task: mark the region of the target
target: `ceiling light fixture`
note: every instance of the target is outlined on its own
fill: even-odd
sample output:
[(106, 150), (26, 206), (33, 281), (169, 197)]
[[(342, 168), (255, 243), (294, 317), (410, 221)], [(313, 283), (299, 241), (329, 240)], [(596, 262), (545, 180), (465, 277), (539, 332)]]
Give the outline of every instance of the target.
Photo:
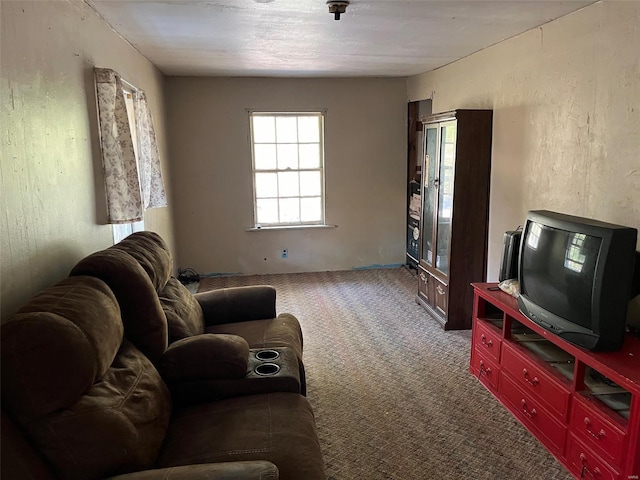
[(326, 2), (329, 8), (329, 13), (334, 14), (334, 20), (340, 20), (340, 15), (346, 12), (346, 9), (350, 2), (347, 0), (329, 0)]

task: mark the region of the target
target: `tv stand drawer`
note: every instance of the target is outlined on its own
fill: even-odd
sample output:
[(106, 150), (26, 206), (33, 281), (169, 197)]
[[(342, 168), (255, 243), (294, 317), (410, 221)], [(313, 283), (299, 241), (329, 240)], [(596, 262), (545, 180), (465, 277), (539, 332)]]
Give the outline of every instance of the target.
[(498, 388), (498, 384), (499, 368), (497, 364), (490, 360), (476, 347), (475, 353), (473, 359), (472, 369), (480, 381), (488, 387), (495, 394), (497, 394)]
[(621, 480), (621, 474), (588, 448), (572, 434), (569, 434), (566, 457), (570, 465), (570, 469), (575, 476), (579, 478), (602, 480)]
[(570, 393), (569, 389), (563, 385), (559, 380), (554, 378), (528, 358), (517, 352), (516, 347), (505, 341), (503, 346), (502, 357), (502, 364), (504, 368), (516, 382), (518, 387), (532, 395), (538, 400), (542, 400), (557, 413), (560, 419), (564, 420), (567, 416)]
[(500, 359), (500, 349), (502, 340), (500, 334), (493, 325), (487, 323), (481, 320), (477, 320), (475, 324), (476, 327), (473, 332), (473, 348), (474, 348), (488, 358), (498, 363)]
[(536, 399), (531, 395), (520, 390), (514, 382), (505, 371), (501, 371), (500, 376), (500, 384), (499, 389), (501, 398), (511, 407), (510, 409), (518, 419), (532, 431), (536, 432), (547, 440), (546, 444), (553, 447), (554, 453), (562, 453), (564, 445), (566, 431), (566, 427), (557, 421), (551, 413)]
[(574, 400), (570, 423), (571, 431), (576, 433), (582, 441), (599, 454), (613, 463), (619, 465), (622, 461), (622, 456), (625, 437), (625, 433), (592, 408), (587, 405), (578, 397)]

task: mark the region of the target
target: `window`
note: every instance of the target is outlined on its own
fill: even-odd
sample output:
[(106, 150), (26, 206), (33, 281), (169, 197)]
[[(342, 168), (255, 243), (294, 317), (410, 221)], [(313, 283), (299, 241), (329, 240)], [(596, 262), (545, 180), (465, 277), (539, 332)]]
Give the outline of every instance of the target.
[(292, 113), (251, 112), (251, 135), (253, 166), (254, 200), (254, 221), (256, 227), (316, 225), (321, 225), (325, 223), (324, 206), (324, 112)]

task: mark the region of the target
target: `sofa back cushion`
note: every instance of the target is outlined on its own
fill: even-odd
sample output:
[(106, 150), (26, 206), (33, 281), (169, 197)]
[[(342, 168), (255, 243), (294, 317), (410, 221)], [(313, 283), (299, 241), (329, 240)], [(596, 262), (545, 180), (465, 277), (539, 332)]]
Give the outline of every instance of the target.
[(129, 342), (123, 340), (123, 329), (115, 296), (103, 282), (97, 278), (77, 276), (72, 277), (41, 293), (2, 326), (1, 344), (2, 392), (3, 405), (25, 433), (29, 441), (43, 456), (59, 478), (99, 478), (153, 466), (166, 433), (171, 409), (171, 400), (166, 386), (149, 360)]
[(110, 248), (111, 249), (123, 251), (135, 258), (148, 275), (156, 291), (159, 292), (163, 289), (171, 277), (173, 269), (173, 259), (164, 240), (157, 233), (149, 231), (140, 231), (132, 234)]
[(9, 479), (50, 480), (55, 480), (53, 473), (45, 463), (39, 452), (37, 452), (29, 442), (22, 431), (11, 419), (4, 409), (1, 411), (1, 423), (0, 430), (2, 433), (2, 438), (0, 442), (0, 478)]
[(160, 293), (160, 300), (167, 320), (169, 332), (169, 343), (192, 336), (204, 333), (204, 318), (202, 308), (190, 291), (175, 278), (173, 276)]
[(43, 291), (22, 307), (2, 329), (2, 398), (13, 410), (36, 416), (47, 414), (71, 404), (108, 370), (122, 342), (123, 330), (118, 304), (111, 290), (101, 280), (91, 277), (73, 277)]
[[(140, 231), (132, 234), (108, 249), (124, 252), (133, 257), (147, 274), (156, 291), (166, 318), (169, 337), (169, 343), (204, 332), (204, 320), (202, 308), (188, 289), (172, 276), (173, 266), (173, 260), (166, 243), (157, 233), (149, 231)], [(126, 328), (129, 321), (127, 317), (123, 316)], [(151, 356), (154, 363), (158, 358)]]
[(114, 362), (103, 378), (95, 384), (69, 408), (51, 414), (25, 428), (35, 445), (40, 447), (61, 478), (99, 478), (153, 467), (155, 463), (168, 427), (171, 408), (171, 399), (167, 388), (157, 371), (147, 358), (130, 343), (125, 340)]
[(156, 290), (147, 272), (143, 269), (138, 260), (125, 251), (111, 248), (94, 253), (84, 258), (70, 272), (70, 276), (81, 275), (91, 275), (104, 281), (114, 293), (120, 306), (125, 332), (125, 337), (131, 342), (154, 362), (158, 360), (168, 346), (168, 330), (166, 318)]
[(70, 275), (92, 275), (104, 280), (114, 292), (120, 304), (125, 330), (125, 337), (144, 353), (153, 363), (157, 363), (169, 344), (180, 339), (204, 333), (204, 318), (201, 306), (190, 292), (176, 279), (172, 276), (173, 260), (165, 242), (156, 232), (140, 231), (132, 234), (113, 246), (82, 259), (72, 270)]

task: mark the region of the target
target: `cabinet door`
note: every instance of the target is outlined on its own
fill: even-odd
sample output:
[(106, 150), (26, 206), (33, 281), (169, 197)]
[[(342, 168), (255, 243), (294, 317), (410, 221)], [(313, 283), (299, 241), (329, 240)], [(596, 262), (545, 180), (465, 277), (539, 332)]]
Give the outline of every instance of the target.
[(435, 239), (435, 223), (437, 184), (438, 160), (437, 156), (438, 152), (437, 142), (438, 138), (438, 124), (433, 125), (425, 125), (425, 152), (423, 173), (424, 177), (422, 219), (422, 244), (421, 261), (428, 266), (433, 266), (434, 259)]
[(439, 160), (438, 171), (436, 181), (438, 196), (437, 206), (437, 226), (435, 267), (446, 276), (449, 271), (449, 249), (453, 208), (454, 177), (456, 137), (456, 121), (452, 121), (439, 124), (440, 136)]

